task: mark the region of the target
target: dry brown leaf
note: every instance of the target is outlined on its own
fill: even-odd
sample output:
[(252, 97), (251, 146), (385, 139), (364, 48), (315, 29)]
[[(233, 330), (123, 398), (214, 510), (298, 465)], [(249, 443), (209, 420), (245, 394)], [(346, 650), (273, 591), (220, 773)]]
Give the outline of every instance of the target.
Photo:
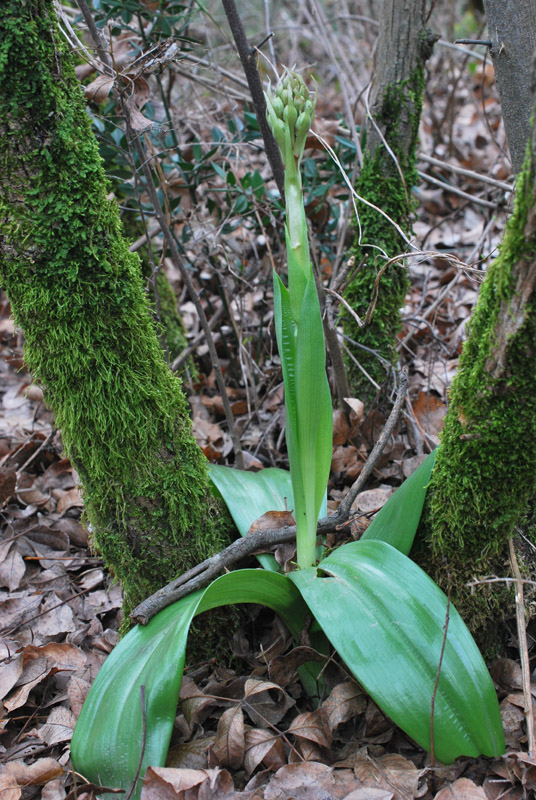
[(256, 679), (248, 679), (244, 685), (244, 699), (243, 706), (254, 725), (264, 728), (278, 724), (295, 702), (281, 687), (275, 683)]
[(321, 709), (331, 735), (337, 727), (337, 726), (365, 712), (367, 707), (367, 701), (363, 691), (354, 681), (347, 681), (336, 685), (326, 700), (322, 704)]
[(67, 689), (70, 708), (76, 720), (80, 713), (83, 704), (89, 691), (91, 684), (87, 681), (75, 675), (73, 675), (70, 680)]
[(446, 404), (435, 394), (421, 391), (416, 399), (412, 404), (413, 411), (415, 416), (423, 430), (430, 435), (437, 437), (443, 428), (444, 419), (447, 409)]
[(23, 662), (23, 671), (15, 685), (16, 689), (10, 697), (5, 700), (5, 707), (10, 711), (24, 705), (32, 689), (48, 677), (59, 671), (74, 671), (85, 666), (86, 662), (86, 656), (80, 649), (73, 645), (65, 643), (51, 643), (41, 647), (33, 645), (26, 646), (22, 654)]
[(310, 741), (320, 747), (328, 749), (331, 745), (331, 734), (326, 724), (323, 714), (319, 711), (301, 713), (292, 721), (286, 733), (291, 733), (299, 739), (305, 739)]
[(344, 445), (349, 437), (350, 430), (350, 426), (347, 415), (341, 409), (335, 409), (333, 412), (333, 445)]
[(268, 511), (260, 517), (255, 520), (247, 531), (247, 535), (263, 530), (280, 529), (295, 524), (295, 520), (291, 509), (283, 511)]
[(341, 473), (345, 475), (351, 480), (355, 479), (361, 471), (364, 463), (360, 458), (360, 453), (354, 445), (340, 446), (333, 451), (331, 464), (331, 468), (334, 473)]
[(219, 721), (215, 740), (209, 751), (209, 766), (226, 766), (236, 770), (242, 766), (244, 758), (245, 742), (244, 717), (241, 706), (237, 706), (224, 711)]
[(381, 484), (379, 487), (361, 492), (352, 505), (352, 510), (358, 510), (364, 513), (372, 513), (377, 511), (384, 505), (394, 492), (395, 488), (386, 484)]
[(16, 471), (10, 468), (0, 467), (0, 503), (2, 503), (6, 500), (9, 499), (14, 492), (17, 481), (17, 476)]
[(264, 800), (325, 800), (329, 797), (333, 800), (343, 800), (350, 792), (356, 788), (356, 781), (351, 770), (347, 769), (336, 770), (322, 763), (310, 761), (306, 763), (296, 763), (283, 766), (270, 780), (264, 791)]
[(288, 654), (281, 656), (277, 656), (269, 661), (269, 673), (272, 680), (280, 687), (284, 687), (293, 681), (296, 676), (298, 668), (305, 663), (312, 662), (320, 662), (325, 661), (325, 656), (310, 647), (304, 646), (299, 646), (292, 649)]
[(487, 800), (486, 794), (483, 788), (477, 785), (472, 781), (466, 778), (460, 778), (453, 783), (441, 789), (435, 796), (434, 800)]
[(394, 796), (393, 792), (385, 790), (366, 787), (363, 787), (350, 792), (343, 800), (393, 800)]
[(11, 542), (7, 544), (0, 546), (0, 586), (7, 587), (11, 593), (18, 589), (26, 571), (26, 566), (17, 546), (17, 542)]
[(516, 662), (508, 658), (500, 658), (495, 661), (490, 668), (490, 672), (493, 679), (503, 687), (508, 690), (521, 690), (523, 687), (522, 673), (521, 666)]
[(245, 735), (245, 744), (244, 767), (249, 776), (261, 763), (270, 770), (275, 771), (286, 763), (284, 746), (280, 735), (271, 730), (255, 729), (247, 729)]
[(345, 397), (344, 400), (350, 408), (352, 412), (352, 424), (355, 425), (360, 423), (363, 417), (365, 409), (365, 404), (360, 400), (356, 398)]
[(520, 741), (524, 734), (525, 715), (523, 710), (516, 705), (512, 705), (506, 698), (501, 701), (500, 706), (501, 719), (507, 746), (514, 749), (518, 749)]
[(145, 132), (153, 128), (154, 122), (145, 117), (137, 107), (127, 101), (127, 105), (129, 105), (130, 117), (130, 124), (133, 130), (139, 133)]
[(114, 78), (107, 75), (100, 75), (89, 84), (84, 87), (83, 86), (85, 97), (89, 100), (99, 104), (105, 101), (112, 89), (114, 84)]
[(186, 676), (183, 679), (180, 690), (179, 701), (180, 708), (191, 729), (194, 724), (201, 724), (209, 712), (214, 706), (216, 702), (213, 698), (205, 694), (195, 683), (190, 677)]
[(234, 787), (233, 781), (228, 771), (216, 769), (196, 770), (184, 770), (156, 767), (149, 767), (146, 772), (142, 787), (141, 800), (254, 800), (254, 792), (237, 792)]
[(208, 763), (207, 750), (213, 743), (215, 739), (215, 735), (198, 738), (172, 746), (168, 752), (166, 759), (166, 767), (170, 767), (178, 769), (204, 769), (208, 768)]
[(83, 499), (77, 487), (63, 493), (59, 499), (57, 505), (57, 512), (61, 515), (65, 514), (66, 511), (74, 507), (81, 508), (83, 507)]
[[(27, 764), (22, 761), (12, 761), (4, 767), (5, 772), (9, 775), (13, 783), (22, 787), (34, 785), (42, 785), (64, 773), (63, 767), (53, 758), (43, 758), (35, 761), (31, 764)], [(2, 793), (2, 800), (4, 800), (4, 796)]]
[(61, 705), (53, 708), (50, 713), (45, 724), (38, 729), (39, 736), (48, 746), (62, 742), (66, 742), (71, 740), (76, 719), (73, 713), (68, 709)]
[(0, 699), (4, 698), (18, 682), (23, 672), (23, 656), (21, 652), (12, 657), (3, 661), (0, 664)]
[(382, 790), (393, 793), (393, 800), (407, 800), (416, 796), (421, 773), (411, 761), (395, 753), (386, 755), (373, 759), (365, 754), (355, 761), (354, 774), (362, 786)]

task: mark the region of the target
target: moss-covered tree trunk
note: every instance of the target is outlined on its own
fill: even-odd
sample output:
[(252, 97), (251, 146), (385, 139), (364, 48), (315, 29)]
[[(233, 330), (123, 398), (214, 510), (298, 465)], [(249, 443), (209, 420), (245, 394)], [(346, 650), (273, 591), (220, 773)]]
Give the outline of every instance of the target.
[[(401, 3), (396, 0), (385, 0), (381, 18), (370, 104), (372, 119), (367, 121), (364, 160), (356, 186), (357, 193), (370, 203), (380, 208), (404, 231), (411, 231), (412, 188), (419, 181), (415, 168), (424, 81), (424, 66), (431, 53), (436, 37), (425, 27), (432, 4), (430, 0), (411, 0)], [(352, 250), (358, 270), (345, 291), (344, 298), (363, 321), (371, 303), (375, 303), (371, 321), (361, 329), (353, 317), (345, 313), (343, 323), (344, 333), (360, 346), (349, 345), (353, 355), (377, 385), (383, 382), (395, 357), (396, 338), (401, 326), (399, 313), (410, 284), (403, 263), (394, 263), (382, 271), (387, 259), (407, 251), (407, 245), (388, 219), (370, 206), (358, 202), (359, 224)], [(347, 358), (349, 380), (353, 393), (365, 401), (372, 399), (376, 393), (374, 386), (352, 358)]]
[(45, 389), (47, 401), (55, 413), (66, 450), (81, 476), (92, 540), (124, 587), (126, 610), (185, 569), (221, 548), (227, 536), (210, 490), (205, 461), (193, 438), (187, 405), (178, 380), (168, 370), (148, 309), (138, 257), (130, 252), (122, 236), (116, 207), (107, 201), (107, 186), (83, 97), (71, 63), (59, 37), (52, 0), (4, 0), (0, 5), (0, 202), (0, 273), (17, 321), (25, 333), (25, 363)]
[(531, 145), (517, 184), (515, 208), (506, 230), (499, 256), (490, 268), (483, 284), (451, 391), (449, 408), (427, 499), (423, 537), (429, 549), (424, 553), (421, 541), (419, 557), (427, 570), (446, 590), (450, 581), (452, 599), (482, 644), (506, 615), (513, 615), (512, 601), (505, 603), (504, 584), (485, 585), (473, 593), (464, 585), (474, 577), (508, 574), (508, 541), (522, 521), (536, 492), (536, 133), (533, 126)]

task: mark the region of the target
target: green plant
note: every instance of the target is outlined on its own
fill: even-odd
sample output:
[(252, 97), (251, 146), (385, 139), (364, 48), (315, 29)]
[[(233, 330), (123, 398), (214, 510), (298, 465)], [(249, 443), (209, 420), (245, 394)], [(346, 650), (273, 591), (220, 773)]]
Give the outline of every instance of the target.
[[(279, 574), (271, 556), (259, 556), (265, 570), (241, 570), (218, 577), (209, 587), (189, 595), (158, 613), (145, 627), (136, 627), (116, 647), (99, 673), (82, 710), (71, 744), (74, 767), (92, 780), (126, 788), (149, 765), (164, 765), (170, 740), (184, 663), (186, 639), (192, 618), (201, 612), (228, 603), (263, 603), (278, 612), (296, 638), (310, 612), (321, 626), (312, 630), (314, 644), (322, 651), (326, 636), (360, 682), (395, 723), (442, 761), (450, 762), (460, 755), (499, 755), (505, 748), (497, 700), (489, 673), (467, 628), (444, 594), (423, 571), (407, 557), (415, 535), (435, 455), (429, 457), (382, 509), (361, 540), (343, 546), (316, 564), (316, 524), (324, 502), (331, 450), (331, 403), (326, 375), (321, 313), (309, 256), (299, 165), (314, 106), (301, 77), (288, 73), (275, 93), (267, 95), (269, 119), (282, 153), (286, 174), (288, 288), (274, 275), (276, 328), (285, 384), (290, 472), (269, 469), (255, 475), (217, 466), (211, 469), (211, 479), (224, 498), (243, 536), (254, 520), (266, 511), (288, 506), (296, 510), (298, 569), (286, 575)], [(305, 665), (299, 673), (310, 696), (317, 694), (317, 666)]]

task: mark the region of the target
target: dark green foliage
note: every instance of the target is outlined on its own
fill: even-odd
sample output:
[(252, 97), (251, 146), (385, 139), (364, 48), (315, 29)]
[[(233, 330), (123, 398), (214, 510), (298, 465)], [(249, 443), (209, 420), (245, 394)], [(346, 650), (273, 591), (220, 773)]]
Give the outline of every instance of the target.
[[(513, 599), (510, 591), (507, 603), (504, 585), (481, 586), (473, 595), (464, 585), (475, 577), (508, 574), (508, 541), (528, 510), (529, 502), (536, 494), (536, 376), (535, 368), (536, 318), (535, 268), (536, 236), (534, 205), (536, 194), (533, 163), (528, 159), (517, 188), (516, 206), (508, 225), (499, 256), (489, 270), (482, 287), (450, 396), (450, 405), (425, 508), (425, 524), (417, 555), (435, 579), (446, 589), (450, 580), (452, 600), (481, 643), (488, 648), (505, 617), (513, 615)], [(527, 532), (534, 540), (534, 526), (528, 525)]]
[[(401, 261), (392, 264), (377, 278), (385, 263), (384, 253), (390, 258), (407, 251), (407, 246), (392, 224), (383, 215), (358, 200), (360, 231), (356, 228), (356, 236), (351, 252), (358, 270), (345, 290), (344, 297), (363, 321), (371, 303), (376, 300), (371, 321), (361, 329), (354, 318), (345, 312), (343, 322), (344, 334), (367, 349), (348, 344), (353, 354), (375, 382), (381, 385), (396, 357), (395, 347), (397, 335), (401, 329), (400, 314), (409, 285), (406, 269)], [(375, 120), (399, 164), (399, 171), (392, 156), (382, 144), (372, 153), (365, 151), (363, 166), (356, 185), (357, 194), (381, 209), (404, 231), (411, 231), (412, 187), (419, 181), (415, 166), (424, 79), (424, 65), (420, 63), (410, 81), (389, 87), (384, 96), (380, 113)], [(347, 358), (349, 383), (354, 394), (365, 401), (372, 401), (377, 391), (351, 358)], [(409, 118), (409, 129), (401, 130), (401, 118)]]
[(106, 199), (108, 190), (83, 97), (58, 33), (51, 0), (5, 0), (0, 7), (0, 178), (4, 190), (0, 198), (2, 229), (0, 271), (17, 322), (25, 333), (25, 361), (36, 379), (43, 385), (67, 451), (80, 473), (93, 542), (124, 587), (126, 610), (185, 569), (221, 548), (228, 538), (219, 503), (211, 497), (204, 458), (193, 437), (186, 403), (179, 381), (168, 370), (150, 313), (138, 256), (130, 252), (122, 236), (117, 208)]

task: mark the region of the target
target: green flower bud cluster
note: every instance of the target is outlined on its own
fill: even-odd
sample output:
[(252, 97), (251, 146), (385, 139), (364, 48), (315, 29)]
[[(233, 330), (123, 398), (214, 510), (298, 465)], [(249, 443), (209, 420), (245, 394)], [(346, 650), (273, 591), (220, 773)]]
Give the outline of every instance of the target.
[(275, 138), (280, 148), (285, 166), (289, 166), (289, 159), (300, 160), (303, 153), (306, 139), (313, 119), (316, 103), (316, 98), (312, 97), (302, 77), (288, 70), (281, 80), (274, 94), (270, 89), (265, 93), (267, 105), (267, 118)]

